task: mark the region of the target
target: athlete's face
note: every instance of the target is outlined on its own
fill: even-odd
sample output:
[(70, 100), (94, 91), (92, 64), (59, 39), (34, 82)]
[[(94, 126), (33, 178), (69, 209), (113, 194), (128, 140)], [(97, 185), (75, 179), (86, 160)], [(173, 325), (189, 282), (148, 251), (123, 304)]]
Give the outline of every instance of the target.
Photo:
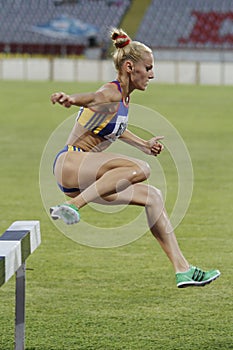
[(133, 84), (134, 88), (135, 89), (142, 90), (144, 91), (147, 87), (149, 83), (149, 80), (154, 78), (154, 74), (153, 70), (154, 64), (153, 54), (149, 52), (145, 52), (143, 56), (143, 59), (136, 63), (133, 63), (132, 68), (131, 75), (130, 73), (131, 79), (131, 83)]

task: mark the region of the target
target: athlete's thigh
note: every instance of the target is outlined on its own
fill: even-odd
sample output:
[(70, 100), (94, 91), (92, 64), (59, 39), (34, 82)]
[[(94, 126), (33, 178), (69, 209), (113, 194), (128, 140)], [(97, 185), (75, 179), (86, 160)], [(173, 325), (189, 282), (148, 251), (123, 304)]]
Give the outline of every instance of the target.
[(60, 155), (57, 162), (55, 170), (55, 175), (59, 183), (61, 183), (65, 186), (71, 187), (74, 186), (78, 186), (81, 190), (87, 187), (94, 182), (99, 178), (105, 173), (110, 170), (120, 167), (142, 166), (142, 161), (123, 155), (101, 152), (68, 152)]

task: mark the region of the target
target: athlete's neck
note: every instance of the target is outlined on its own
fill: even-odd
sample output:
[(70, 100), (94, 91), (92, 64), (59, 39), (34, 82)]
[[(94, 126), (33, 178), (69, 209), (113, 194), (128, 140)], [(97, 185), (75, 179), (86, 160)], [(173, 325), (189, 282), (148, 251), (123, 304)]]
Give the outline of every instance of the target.
[(126, 77), (118, 75), (117, 79), (119, 82), (121, 87), (123, 100), (127, 102), (126, 103), (129, 101), (129, 97), (131, 93), (134, 89), (130, 89), (130, 86), (128, 77)]

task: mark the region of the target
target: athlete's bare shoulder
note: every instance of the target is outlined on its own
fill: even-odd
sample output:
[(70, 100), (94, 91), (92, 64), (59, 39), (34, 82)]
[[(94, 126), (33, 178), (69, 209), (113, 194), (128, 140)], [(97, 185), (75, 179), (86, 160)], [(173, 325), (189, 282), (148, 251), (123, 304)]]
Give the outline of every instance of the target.
[(97, 91), (97, 93), (99, 93), (103, 95), (105, 100), (109, 102), (120, 102), (122, 98), (122, 95), (118, 89), (117, 85), (110, 82), (109, 82), (100, 87)]

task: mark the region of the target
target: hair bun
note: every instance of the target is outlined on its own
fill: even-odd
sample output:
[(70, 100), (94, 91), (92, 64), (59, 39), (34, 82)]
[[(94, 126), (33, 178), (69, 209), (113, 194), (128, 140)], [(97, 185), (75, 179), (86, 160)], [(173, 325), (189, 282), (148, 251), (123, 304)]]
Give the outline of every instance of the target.
[(112, 32), (112, 33), (111, 37), (113, 41), (116, 48), (122, 48), (128, 45), (131, 41), (130, 37), (124, 32), (122, 30), (114, 29)]

